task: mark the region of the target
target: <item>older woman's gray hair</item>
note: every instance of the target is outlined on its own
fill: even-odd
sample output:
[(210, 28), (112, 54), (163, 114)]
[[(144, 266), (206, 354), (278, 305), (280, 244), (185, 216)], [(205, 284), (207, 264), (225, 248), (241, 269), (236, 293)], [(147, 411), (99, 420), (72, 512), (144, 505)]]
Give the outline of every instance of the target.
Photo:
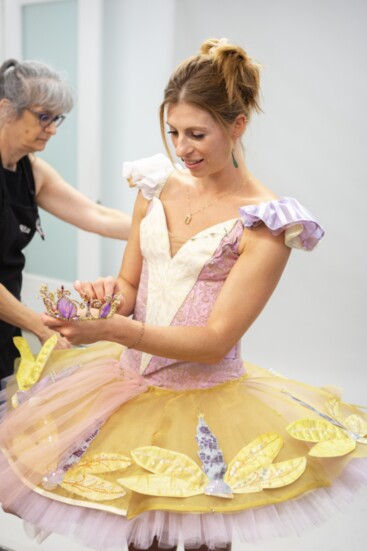
[(6, 105), (0, 114), (0, 121), (12, 116), (19, 117), (25, 108), (32, 106), (38, 106), (48, 113), (56, 115), (69, 112), (72, 108), (73, 104), (73, 94), (69, 83), (58, 73), (45, 64), (38, 61), (25, 61), (19, 62), (13, 59), (9, 59), (2, 64), (0, 68), (0, 100), (7, 99)]

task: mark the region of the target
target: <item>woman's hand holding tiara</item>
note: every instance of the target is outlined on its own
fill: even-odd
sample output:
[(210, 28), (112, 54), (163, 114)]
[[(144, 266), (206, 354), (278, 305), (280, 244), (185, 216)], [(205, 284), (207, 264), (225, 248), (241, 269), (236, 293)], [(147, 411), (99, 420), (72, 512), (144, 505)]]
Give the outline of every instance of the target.
[(89, 344), (103, 340), (108, 340), (108, 322), (111, 320), (102, 320), (82, 321), (72, 320), (72, 321), (54, 318), (48, 314), (41, 314), (42, 323), (51, 329), (58, 332), (69, 341), (72, 345)]

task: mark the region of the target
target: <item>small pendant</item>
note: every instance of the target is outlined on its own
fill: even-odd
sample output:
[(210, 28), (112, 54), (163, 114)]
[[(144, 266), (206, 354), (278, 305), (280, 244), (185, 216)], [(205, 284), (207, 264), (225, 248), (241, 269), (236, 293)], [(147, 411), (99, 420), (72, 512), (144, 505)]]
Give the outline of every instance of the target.
[(192, 215), (191, 214), (187, 214), (185, 218), (185, 224), (188, 225), (190, 224), (192, 217)]

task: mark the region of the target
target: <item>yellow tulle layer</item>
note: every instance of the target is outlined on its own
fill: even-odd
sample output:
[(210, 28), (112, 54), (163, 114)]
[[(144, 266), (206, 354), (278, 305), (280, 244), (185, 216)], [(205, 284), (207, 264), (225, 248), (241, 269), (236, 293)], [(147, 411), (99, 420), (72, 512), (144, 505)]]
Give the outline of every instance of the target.
[[(315, 443), (296, 439), (287, 430), (288, 425), (304, 418), (319, 420), (319, 414), (305, 408), (300, 400), (325, 413), (325, 404), (334, 396), (329, 391), (275, 376), (260, 368), (246, 364), (247, 374), (238, 380), (225, 383), (212, 388), (180, 391), (151, 387), (125, 402), (105, 422), (77, 465), (69, 470), (60, 484), (52, 490), (25, 480), (38, 493), (61, 502), (113, 512), (131, 518), (145, 511), (157, 510), (196, 513), (219, 512), (229, 513), (273, 504), (296, 498), (319, 487), (330, 485), (352, 458), (367, 456), (367, 446), (357, 444), (348, 454), (341, 457), (315, 457), (309, 453)], [(225, 479), (234, 489), (236, 484), (232, 475), (238, 454), (250, 444), (266, 449), (272, 454), (269, 463), (276, 465), (265, 472), (270, 481), (264, 488), (256, 481), (229, 496), (207, 495), (205, 489), (208, 481), (198, 454), (197, 429), (201, 418), (216, 438), (228, 470)], [(66, 368), (77, 360), (88, 366), (89, 359), (96, 360), (96, 351), (102, 362), (104, 356), (117, 358), (121, 349), (117, 347), (105, 344), (82, 351), (71, 351), (66, 354), (53, 353), (44, 374)], [(267, 466), (260, 455), (256, 459), (256, 471), (259, 481)], [(340, 410), (362, 415), (356, 408), (343, 404)], [(279, 481), (286, 466), (288, 477), (283, 485)], [(71, 422), (78, 426), (79, 421), (77, 413)], [(251, 470), (241, 474), (251, 480)], [(53, 412), (52, 422), (57, 421), (57, 412)], [(93, 406), (89, 413), (93, 417)]]

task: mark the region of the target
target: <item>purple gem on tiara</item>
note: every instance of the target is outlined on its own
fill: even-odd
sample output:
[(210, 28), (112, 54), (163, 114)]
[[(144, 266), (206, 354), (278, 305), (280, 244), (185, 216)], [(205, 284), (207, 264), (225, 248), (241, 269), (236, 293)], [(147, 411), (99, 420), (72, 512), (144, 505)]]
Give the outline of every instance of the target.
[(75, 305), (69, 300), (64, 296), (62, 296), (57, 302), (57, 308), (58, 312), (62, 315), (63, 318), (70, 319), (74, 318), (77, 314), (77, 309)]
[(102, 307), (100, 311), (100, 318), (106, 318), (110, 313), (112, 306), (111, 307), (111, 302), (106, 302)]

